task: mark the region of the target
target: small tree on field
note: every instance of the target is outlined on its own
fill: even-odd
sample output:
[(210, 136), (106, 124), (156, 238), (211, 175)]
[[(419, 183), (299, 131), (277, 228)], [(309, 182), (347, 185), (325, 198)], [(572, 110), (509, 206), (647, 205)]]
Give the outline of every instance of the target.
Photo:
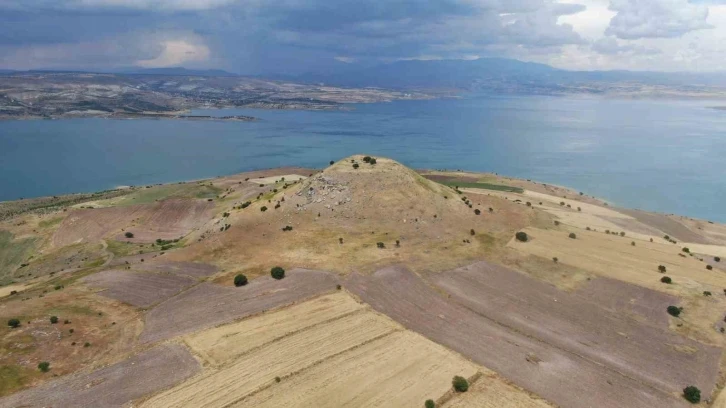
[(515, 234), (515, 238), (519, 241), (523, 242), (527, 242), (528, 240), (528, 235), (524, 232), (520, 231)]
[(470, 235), (473, 236), (475, 235), (475, 230), (473, 229), (470, 230)]
[(712, 293), (709, 291), (704, 291), (703, 294), (705, 296), (712, 296)]
[(134, 236), (135, 235), (131, 232), (127, 232), (124, 234), (126, 238), (133, 238)]
[(329, 163), (331, 165), (335, 164), (333, 163), (335, 162), (331, 160)]
[(50, 368), (50, 363), (45, 361), (38, 364), (38, 369), (42, 372), (48, 372)]
[(369, 162), (369, 164), (374, 165), (378, 162), (376, 160), (375, 158), (371, 158)]
[(570, 233), (569, 236), (569, 238), (574, 239), (576, 239), (576, 234), (574, 233)]
[(385, 248), (385, 244), (382, 242), (377, 242), (377, 244), (376, 244), (379, 249), (381, 249)]
[(663, 283), (670, 284), (672, 283), (672, 279), (669, 277), (667, 276), (663, 276), (660, 281)]
[(8, 321), (8, 326), (12, 328), (16, 328), (20, 326), (20, 322), (19, 319), (14, 318), (9, 320)]
[(425, 408), (435, 408), (435, 406), (436, 406), (434, 401), (430, 399), (429, 399), (425, 401)]
[(271, 276), (275, 279), (279, 280), (284, 278), (285, 274), (285, 270), (282, 268), (278, 266), (271, 268)]
[(683, 249), (682, 247), (682, 251), (686, 253), (690, 253), (690, 249), (686, 247), (684, 247)]
[(560, 221), (555, 220), (554, 223), (554, 225), (558, 226), (560, 225)]
[(364, 162), (368, 163), (370, 162), (372, 158), (369, 156), (365, 156), (363, 159)]
[(50, 319), (50, 323), (52, 324), (56, 324), (58, 321), (58, 317), (56, 316), (51, 316)]
[(676, 306), (672, 306), (672, 305), (667, 307), (667, 313), (675, 317), (678, 317), (682, 311), (682, 310), (683, 309)]
[(259, 209), (263, 212), (267, 211), (267, 207), (265, 206), (263, 206)]
[(707, 265), (706, 268), (707, 270), (711, 270), (714, 268), (710, 265)]
[(624, 232), (620, 232), (620, 236), (623, 237), (627, 234)]
[(237, 274), (234, 278), (234, 285), (238, 287), (246, 285), (248, 282), (248, 281), (247, 277), (243, 274)]
[(478, 209), (475, 209), (474, 212), (476, 215), (480, 215), (481, 213), (482, 212)]
[(720, 262), (721, 258), (720, 260), (720, 257), (714, 257), (714, 261), (716, 262)]
[(658, 268), (659, 272), (662, 273), (666, 273), (666, 268), (667, 270), (666, 266), (662, 265), (659, 265)]
[(467, 380), (463, 377), (459, 376), (455, 376), (452, 381), (453, 388), (458, 392), (466, 392), (468, 389), (469, 385)]
[(358, 169), (359, 168), (359, 164), (358, 163), (354, 163), (353, 166), (354, 169)]
[(701, 394), (700, 389), (694, 386), (688, 386), (683, 389), (683, 397), (688, 401), (694, 404), (699, 403), (701, 399)]
[(556, 257), (554, 257), (552, 258), (554, 263), (558, 263), (558, 258)]

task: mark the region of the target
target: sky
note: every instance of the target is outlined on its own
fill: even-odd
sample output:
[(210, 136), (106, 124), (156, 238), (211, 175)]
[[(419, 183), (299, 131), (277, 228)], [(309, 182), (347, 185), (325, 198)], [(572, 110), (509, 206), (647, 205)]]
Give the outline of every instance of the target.
[(58, 69), (107, 70), (131, 68), (187, 67), (196, 69), (215, 68), (243, 74), (293, 74), (328, 71), (350, 66), (365, 66), (411, 59), (474, 59), (482, 57), (503, 57), (550, 64), (559, 68), (577, 70), (726, 71), (726, 0), (0, 0), (0, 69)]

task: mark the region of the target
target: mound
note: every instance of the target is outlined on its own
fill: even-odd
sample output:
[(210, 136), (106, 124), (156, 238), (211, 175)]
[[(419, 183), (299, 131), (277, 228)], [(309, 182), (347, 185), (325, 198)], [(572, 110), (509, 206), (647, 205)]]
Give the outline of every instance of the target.
[(228, 210), (229, 216), (210, 223), (194, 237), (197, 241), (189, 247), (171, 254), (170, 259), (182, 261), (193, 260), (215, 263), (223, 269), (256, 268), (269, 269), (271, 260), (278, 264), (343, 272), (367, 270), (372, 271), (383, 265), (404, 262), (412, 268), (441, 269), (461, 265), (480, 256), (494, 241), (494, 236), (500, 234), (508, 240), (516, 228), (529, 224), (529, 218), (537, 215), (520, 206), (510, 205), (508, 210), (496, 213), (487, 211), (491, 204), (485, 195), (470, 199), (451, 188), (426, 179), (398, 162), (378, 157), (374, 165), (364, 161), (362, 156), (351, 156), (306, 179), (295, 183), (279, 182), (243, 209), (238, 206)]

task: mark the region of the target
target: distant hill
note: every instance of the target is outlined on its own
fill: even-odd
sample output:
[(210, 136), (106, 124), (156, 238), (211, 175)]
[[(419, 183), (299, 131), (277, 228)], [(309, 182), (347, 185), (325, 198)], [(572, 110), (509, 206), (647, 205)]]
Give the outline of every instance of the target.
[(221, 77), (227, 77), (237, 76), (239, 75), (222, 70), (215, 69), (203, 70), (195, 70), (182, 67), (169, 67), (167, 68), (159, 68), (141, 69), (135, 68), (119, 71), (119, 73), (130, 75), (154, 75), (177, 76), (198, 76)]

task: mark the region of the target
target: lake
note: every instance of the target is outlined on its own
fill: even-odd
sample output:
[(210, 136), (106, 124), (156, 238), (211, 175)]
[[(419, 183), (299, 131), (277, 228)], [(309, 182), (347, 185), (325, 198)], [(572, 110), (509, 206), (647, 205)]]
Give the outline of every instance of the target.
[(457, 99), (355, 105), (355, 110), (342, 112), (241, 110), (198, 111), (194, 114), (248, 115), (260, 118), (257, 122), (81, 119), (0, 122), (0, 200), (107, 189), (122, 185), (139, 185), (213, 177), (255, 169), (294, 165), (321, 168), (329, 162), (355, 153), (388, 156), (415, 168), (440, 168), (485, 171), (563, 185), (609, 200), (614, 204), (726, 222), (726, 112), (707, 108), (723, 102), (705, 101), (628, 100), (593, 97), (524, 97), (470, 95)]

